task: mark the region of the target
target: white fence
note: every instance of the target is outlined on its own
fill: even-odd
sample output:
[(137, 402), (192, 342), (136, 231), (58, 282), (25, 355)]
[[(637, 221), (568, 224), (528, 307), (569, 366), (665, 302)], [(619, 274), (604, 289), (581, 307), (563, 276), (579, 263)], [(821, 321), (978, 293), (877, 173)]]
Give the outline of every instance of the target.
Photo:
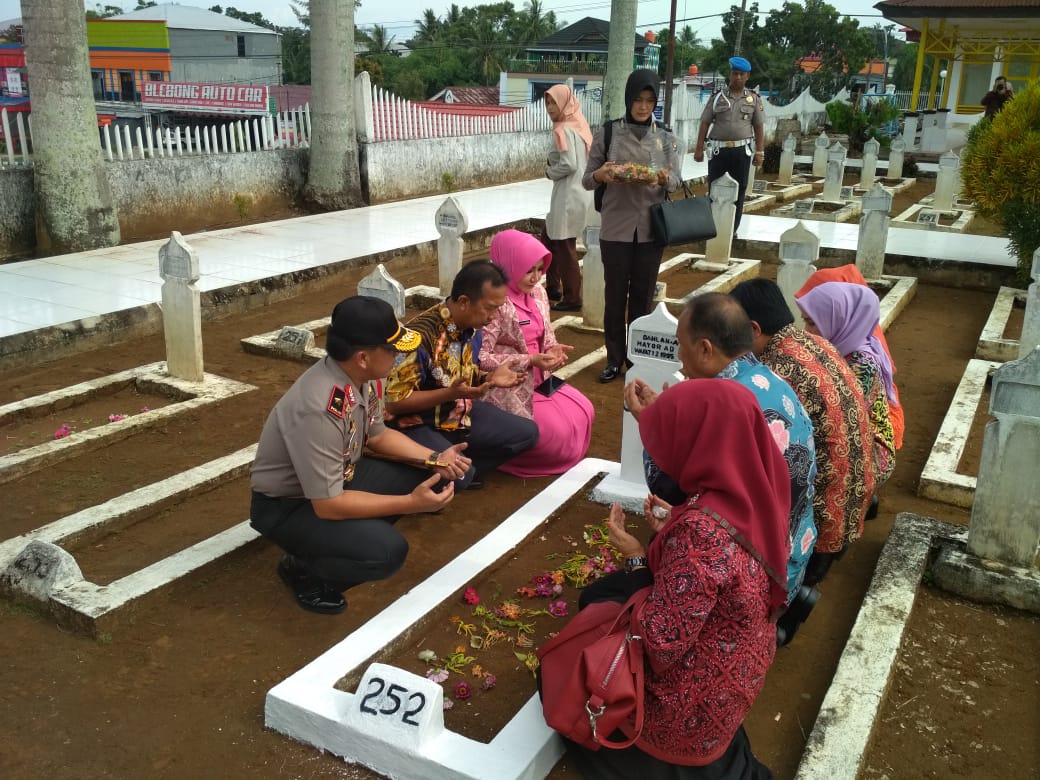
[[(159, 158), (177, 156), (237, 153), (279, 149), (306, 147), (310, 145), (311, 127), (309, 104), (289, 111), (222, 124), (157, 128), (153, 130), (107, 125), (99, 129), (100, 146), (107, 161)], [(0, 158), (0, 166), (26, 165), (31, 162), (32, 139), (31, 118), (27, 122), (20, 112), (15, 114), (13, 125), (6, 109), (0, 110), (0, 129), (7, 149)]]

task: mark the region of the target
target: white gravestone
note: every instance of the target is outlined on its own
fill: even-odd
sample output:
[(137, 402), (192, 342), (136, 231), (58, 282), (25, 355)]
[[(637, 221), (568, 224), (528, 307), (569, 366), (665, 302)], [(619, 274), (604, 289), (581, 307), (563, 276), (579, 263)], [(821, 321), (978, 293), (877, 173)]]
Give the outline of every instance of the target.
[(376, 268), (359, 282), (357, 289), (358, 295), (373, 297), (391, 304), (398, 319), (403, 319), (405, 315), (405, 290), (402, 284), (391, 276), (386, 270), (383, 264), (378, 264)]
[(789, 134), (783, 142), (777, 183), (783, 185), (787, 185), (791, 184), (793, 173), (797, 140), (793, 134)]
[(864, 188), (870, 188), (874, 183), (876, 176), (878, 157), (880, 149), (880, 144), (875, 138), (871, 138), (864, 145), (860, 183), (860, 186)]
[(583, 302), (582, 313), (583, 323), (586, 327), (602, 329), (603, 324), (605, 301), (604, 272), (599, 238), (600, 228), (600, 214), (589, 208), (587, 215), (587, 223), (584, 233), (586, 252), (583, 259), (582, 274), (582, 286)]
[(917, 112), (908, 112), (904, 114), (904, 126), (902, 136), (906, 149), (911, 149), (915, 147), (917, 133), (919, 122), (919, 116)]
[(893, 196), (890, 191), (883, 188), (880, 182), (875, 182), (873, 188), (862, 196), (862, 215), (860, 220), (856, 256), (856, 265), (866, 280), (878, 280), (883, 272)]
[[(367, 669), (359, 684), (350, 707), (345, 716), (345, 723), (350, 730), (360, 732), (360, 741), (368, 741), (372, 747), (382, 745), (382, 750), (397, 750), (414, 753), (444, 732), (442, 687), (428, 679), (402, 669), (379, 663), (372, 663)], [(359, 756), (365, 764), (372, 765)]]
[(814, 141), (814, 148), (812, 168), (812, 175), (815, 177), (824, 177), (827, 169), (827, 163), (828, 151), (830, 144), (825, 132), (821, 132), (820, 136)]
[(781, 234), (779, 245), (780, 266), (777, 275), (777, 282), (797, 324), (800, 328), (804, 323), (799, 309), (795, 301), (795, 294), (816, 270), (814, 264), (819, 256), (820, 241), (818, 236), (809, 229), (800, 219), (795, 226)]
[(706, 262), (728, 263), (731, 255), (735, 209), (739, 188), (738, 183), (725, 172), (721, 177), (712, 182), (710, 186), (711, 208), (717, 232), (716, 237), (708, 240), (705, 247), (705, 258)]
[(989, 412), (995, 419), (986, 424), (978, 476), (967, 541), (968, 552), (981, 558), (1028, 568), (1035, 568), (1040, 537), (1040, 482), (1037, 478), (1037, 465), (1040, 461), (1040, 349), (1034, 349), (1026, 357), (1003, 364), (993, 374)]
[[(664, 303), (660, 303), (654, 311), (635, 320), (629, 328), (628, 343), (628, 355), (632, 365), (625, 374), (626, 383), (640, 378), (659, 394), (666, 383), (672, 385), (683, 379), (680, 372), (681, 364), (678, 358), (678, 341), (676, 335), (677, 319), (669, 313)], [(639, 511), (647, 492), (643, 466), (643, 448), (638, 429), (638, 423), (632, 414), (625, 412), (623, 418), (620, 477), (611, 476), (603, 480), (593, 493), (594, 500), (606, 503), (619, 501), (627, 511)]]
[(40, 601), (47, 601), (54, 591), (83, 580), (81, 571), (72, 555), (63, 549), (52, 543), (37, 539), (30, 542), (11, 562), (0, 576), (0, 583), (3, 587), (21, 591)]
[(891, 144), (889, 153), (887, 175), (888, 179), (901, 179), (903, 175), (903, 171), (906, 143), (902, 138), (894, 138)]
[(464, 211), (453, 197), (449, 196), (438, 209), (435, 215), (435, 225), (440, 237), (437, 242), (438, 256), (439, 285), (442, 296), (447, 297), (450, 293), (454, 278), (461, 268), (464, 251), (464, 242), (461, 237), (468, 231), (468, 221)]
[(308, 350), (314, 347), (314, 333), (308, 329), (291, 326), (283, 326), (275, 339), (274, 348), (277, 353), (294, 358), (302, 356)]
[(199, 278), (199, 263), (197, 254), (183, 239), (179, 232), (173, 231), (169, 240), (159, 251), (160, 276), (163, 280), (161, 291), (161, 300), (168, 372), (171, 376), (189, 381), (200, 382), (204, 379), (200, 293), (195, 284)]
[(925, 121), (921, 135), (921, 150), (925, 152), (940, 152), (947, 148), (947, 132), (945, 118), (948, 112), (933, 112), (925, 115)]
[(826, 173), (822, 195), (822, 199), (826, 201), (840, 201), (842, 183), (844, 178), (844, 173), (846, 157), (846, 150), (838, 141), (827, 151)]
[(1025, 311), (1020, 339), (1019, 357), (1023, 358), (1040, 345), (1040, 247), (1033, 253), (1031, 273), (1032, 281), (1028, 288)]
[(755, 189), (756, 181), (757, 169), (752, 162), (753, 158), (749, 158), (749, 169), (745, 194), (745, 201), (747, 198), (748, 194), (757, 192), (756, 187)]
[(958, 181), (960, 173), (959, 168), (960, 159), (953, 151), (947, 151), (940, 156), (938, 163), (938, 171), (936, 179), (936, 187), (932, 204), (935, 209), (941, 211), (951, 211), (953, 207), (955, 194), (959, 185)]

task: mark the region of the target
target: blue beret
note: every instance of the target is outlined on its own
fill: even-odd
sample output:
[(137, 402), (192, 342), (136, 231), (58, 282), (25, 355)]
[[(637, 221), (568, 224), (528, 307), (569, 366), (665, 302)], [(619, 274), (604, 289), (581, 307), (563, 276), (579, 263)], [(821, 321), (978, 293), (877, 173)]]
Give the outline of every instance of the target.
[(732, 70), (747, 72), (752, 70), (750, 62), (746, 58), (740, 57), (730, 57), (729, 63)]

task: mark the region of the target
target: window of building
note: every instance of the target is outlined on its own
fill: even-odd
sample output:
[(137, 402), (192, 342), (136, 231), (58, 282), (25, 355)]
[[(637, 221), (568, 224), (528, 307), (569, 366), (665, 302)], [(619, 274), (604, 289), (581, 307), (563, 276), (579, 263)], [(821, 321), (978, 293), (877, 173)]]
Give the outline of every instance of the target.
[(92, 70), (91, 73), (93, 96), (95, 100), (104, 100), (104, 74), (102, 70)]
[(237, 36), (237, 49), (239, 57), (245, 57), (246, 55), (245, 35), (241, 34)]
[(159, 82), (164, 81), (164, 76), (163, 72), (155, 71), (148, 71), (147, 76), (149, 81)]
[(136, 101), (134, 74), (130, 71), (123, 71), (119, 71), (120, 100), (130, 102)]

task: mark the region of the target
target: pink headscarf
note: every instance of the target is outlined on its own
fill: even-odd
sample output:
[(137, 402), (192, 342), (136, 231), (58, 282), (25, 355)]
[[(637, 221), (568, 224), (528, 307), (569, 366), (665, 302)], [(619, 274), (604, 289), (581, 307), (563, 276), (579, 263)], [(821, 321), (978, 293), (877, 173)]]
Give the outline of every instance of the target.
[(567, 150), (566, 128), (572, 128), (584, 142), (586, 156), (592, 144), (592, 134), (587, 121), (582, 112), (580, 104), (570, 88), (563, 84), (558, 84), (551, 87), (546, 92), (553, 97), (560, 110), (560, 120), (553, 122), (553, 134), (557, 149), (562, 152)]
[(531, 306), (530, 296), (521, 291), (517, 285), (517, 280), (527, 274), (530, 269), (539, 263), (543, 263), (543, 271), (547, 269), (551, 261), (551, 254), (541, 241), (529, 234), (513, 229), (507, 229), (496, 234), (492, 239), (490, 246), (491, 261), (505, 274), (507, 281), (507, 297), (515, 304), (528, 311)]

